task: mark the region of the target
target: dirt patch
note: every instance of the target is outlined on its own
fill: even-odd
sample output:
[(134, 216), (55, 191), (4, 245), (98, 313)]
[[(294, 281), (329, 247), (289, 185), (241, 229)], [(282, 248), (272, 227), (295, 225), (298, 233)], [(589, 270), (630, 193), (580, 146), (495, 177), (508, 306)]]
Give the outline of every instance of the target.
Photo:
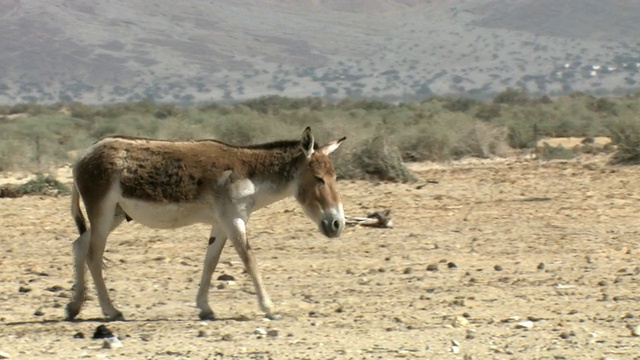
[[(71, 243), (76, 235), (69, 214), (69, 197), (30, 197), (0, 200), (1, 235), (0, 240), (0, 350), (20, 359), (103, 357), (114, 358), (271, 359), (462, 358), (467, 354), (479, 359), (546, 358), (632, 358), (639, 355), (638, 340), (628, 328), (640, 324), (638, 308), (640, 278), (637, 167), (606, 167), (604, 157), (581, 157), (577, 160), (548, 162), (513, 160), (457, 163), (420, 168), (416, 184), (377, 184), (347, 180), (339, 183), (347, 214), (360, 217), (374, 210), (393, 209), (393, 229), (349, 228), (340, 239), (324, 239), (291, 199), (254, 214), (248, 229), (268, 291), (285, 320), (265, 322), (259, 314), (252, 285), (233, 249), (226, 248), (214, 277), (231, 274), (237, 281), (229, 286), (216, 281), (211, 291), (211, 304), (220, 321), (199, 322), (194, 304), (209, 228), (196, 225), (176, 231), (149, 230), (134, 223), (124, 224), (108, 239), (106, 281), (113, 300), (129, 321), (106, 324), (120, 338), (124, 347), (108, 350), (91, 337), (102, 317), (93, 290), (77, 323), (62, 322), (64, 305), (68, 302), (72, 284)], [(263, 328), (269, 335), (256, 334), (256, 328)]]

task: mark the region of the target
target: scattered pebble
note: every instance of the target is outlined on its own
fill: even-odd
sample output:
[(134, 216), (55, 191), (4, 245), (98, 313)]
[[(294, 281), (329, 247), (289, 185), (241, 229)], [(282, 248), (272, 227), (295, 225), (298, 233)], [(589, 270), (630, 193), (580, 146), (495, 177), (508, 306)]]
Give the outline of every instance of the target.
[(495, 265), (494, 268), (495, 271), (502, 271), (503, 269), (504, 268), (500, 265)]
[(99, 325), (96, 329), (94, 333), (92, 338), (95, 339), (100, 339), (114, 337), (113, 333), (104, 325)]
[(410, 267), (408, 267), (404, 269), (403, 274), (411, 274), (413, 271), (414, 270)]
[(426, 269), (428, 271), (438, 271), (438, 264), (429, 264)]
[(0, 359), (9, 359), (10, 357), (9, 353), (4, 351), (0, 351)]
[(107, 349), (113, 349), (120, 348), (123, 346), (121, 342), (117, 337), (113, 336), (104, 339), (102, 348)]
[(73, 335), (74, 340), (75, 339), (84, 339), (85, 337), (84, 333), (80, 332), (78, 332)]
[(271, 329), (267, 331), (266, 335), (270, 337), (277, 337), (279, 335), (279, 331), (274, 329)]
[(47, 291), (54, 292), (58, 292), (64, 290), (63, 286), (55, 285), (47, 288), (46, 289)]
[(537, 269), (540, 270), (544, 270), (545, 268), (545, 264), (546, 263), (542, 262), (538, 264)]
[(35, 316), (43, 316), (44, 314), (43, 310), (40, 308), (38, 308), (34, 313)]
[(476, 331), (473, 329), (467, 329), (465, 338), (469, 340), (474, 339)]
[(635, 337), (636, 337), (640, 336), (640, 325), (634, 325), (636, 326), (632, 326), (630, 330), (631, 330), (631, 335)]
[(226, 341), (233, 341), (233, 336), (230, 334), (223, 334), (221, 338), (221, 340)]
[(259, 335), (263, 335), (261, 336), (267, 335), (267, 331), (263, 328), (259, 327), (254, 330), (254, 334)]
[(20, 286), (18, 290), (21, 293), (27, 293), (32, 291), (32, 289), (28, 287), (22, 286)]
[(460, 352), (460, 344), (457, 340), (453, 340), (451, 341), (452, 345), (451, 348), (451, 352), (455, 353), (456, 354)]
[(452, 326), (457, 328), (460, 327), (466, 327), (470, 325), (470, 323), (468, 319), (463, 316), (455, 316), (452, 322)]
[(529, 329), (533, 328), (533, 322), (529, 320), (524, 320), (516, 323), (515, 327), (519, 329)]
[(206, 331), (202, 330), (199, 330), (198, 333), (197, 337), (206, 337), (207, 335)]
[(453, 262), (448, 262), (447, 265), (448, 268), (451, 269), (457, 268), (457, 265)]
[(226, 274), (222, 274), (216, 279), (219, 281), (235, 281), (235, 278), (233, 276)]
[(560, 335), (561, 338), (564, 339), (569, 339), (571, 337), (576, 336), (575, 332), (573, 331), (569, 332), (562, 332)]

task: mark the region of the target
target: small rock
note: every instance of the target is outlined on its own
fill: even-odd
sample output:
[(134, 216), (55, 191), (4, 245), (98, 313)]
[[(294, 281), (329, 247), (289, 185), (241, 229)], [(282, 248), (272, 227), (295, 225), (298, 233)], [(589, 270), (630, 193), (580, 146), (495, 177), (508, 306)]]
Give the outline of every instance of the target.
[(38, 308), (34, 313), (35, 316), (43, 316), (44, 314), (43, 310), (40, 308)]
[(538, 264), (537, 269), (540, 270), (544, 270), (545, 266), (545, 264), (546, 263), (542, 262)]
[(84, 339), (85, 337), (84, 333), (80, 332), (78, 332), (73, 335), (74, 340), (75, 339)]
[(99, 325), (96, 329), (94, 333), (92, 338), (95, 339), (100, 339), (114, 337), (113, 333), (104, 325)]
[(451, 350), (452, 352), (456, 354), (460, 352), (460, 343), (456, 340), (452, 340), (451, 343), (452, 343)]
[(413, 271), (414, 270), (410, 267), (408, 267), (404, 269), (403, 274), (411, 274)]
[(9, 359), (10, 357), (9, 353), (4, 351), (0, 351), (0, 359)]
[(22, 286), (20, 286), (18, 290), (21, 293), (27, 293), (32, 291), (32, 289), (28, 287)]
[(519, 329), (531, 329), (533, 326), (533, 322), (529, 320), (524, 320), (516, 323), (515, 327)]
[(470, 324), (468, 319), (463, 316), (457, 316), (453, 319), (452, 324), (452, 326), (457, 328), (460, 327), (466, 327)]
[(560, 335), (561, 338), (564, 339), (568, 339), (576, 335), (574, 331), (570, 331), (572, 332), (562, 332)]
[(500, 265), (495, 265), (494, 268), (495, 271), (502, 271), (503, 269), (504, 268)]
[(121, 342), (117, 337), (113, 336), (104, 339), (102, 348), (107, 349), (113, 349), (120, 348), (123, 346)]
[(448, 268), (451, 269), (457, 268), (457, 264), (456, 264), (453, 262), (448, 262), (447, 265)]
[(474, 339), (476, 331), (473, 329), (467, 329), (465, 338), (469, 340)]
[(428, 271), (438, 271), (438, 264), (429, 264), (426, 269)]
[(47, 291), (54, 292), (58, 292), (64, 290), (63, 286), (55, 285), (47, 288), (46, 289)]
[(207, 335), (206, 331), (202, 330), (199, 330), (198, 333), (197, 337), (206, 337)]
[(640, 325), (634, 325), (636, 326), (632, 326), (630, 330), (631, 330), (631, 335), (635, 337), (636, 337), (640, 336)]
[(254, 330), (254, 334), (259, 335), (267, 335), (267, 331), (263, 328), (259, 327)]
[(267, 331), (266, 335), (270, 337), (277, 337), (279, 335), (279, 331), (274, 329), (271, 329)]
[(235, 281), (235, 278), (232, 276), (227, 274), (223, 274), (218, 277), (217, 280), (222, 281)]
[(223, 334), (221, 338), (221, 340), (226, 341), (233, 341), (233, 336), (230, 334)]

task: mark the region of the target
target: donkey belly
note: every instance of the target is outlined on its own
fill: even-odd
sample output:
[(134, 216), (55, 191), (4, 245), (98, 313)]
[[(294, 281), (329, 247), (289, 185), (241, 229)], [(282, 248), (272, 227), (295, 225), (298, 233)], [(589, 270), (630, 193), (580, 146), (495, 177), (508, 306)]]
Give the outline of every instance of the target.
[(210, 204), (205, 204), (197, 202), (181, 203), (163, 203), (123, 198), (118, 203), (129, 217), (134, 221), (149, 227), (169, 229), (181, 227), (198, 223), (206, 223), (210, 224), (214, 222), (213, 206)]

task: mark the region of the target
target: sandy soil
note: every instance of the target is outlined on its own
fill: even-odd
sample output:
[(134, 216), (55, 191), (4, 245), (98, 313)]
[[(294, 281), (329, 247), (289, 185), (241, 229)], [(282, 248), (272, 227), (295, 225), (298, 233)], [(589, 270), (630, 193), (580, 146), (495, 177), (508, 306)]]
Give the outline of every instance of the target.
[[(340, 239), (324, 239), (291, 199), (254, 214), (248, 230), (269, 293), (285, 319), (267, 322), (259, 313), (252, 286), (234, 250), (227, 246), (214, 278), (223, 273), (236, 277), (236, 283), (224, 286), (216, 280), (211, 292), (212, 307), (220, 319), (212, 322), (198, 321), (195, 299), (209, 228), (200, 225), (173, 231), (148, 230), (134, 223), (124, 224), (110, 237), (107, 247), (107, 287), (128, 321), (105, 323), (122, 340), (123, 348), (102, 350), (102, 341), (90, 339), (102, 316), (90, 281), (91, 294), (77, 322), (62, 321), (72, 282), (71, 242), (77, 236), (68, 209), (69, 197), (29, 197), (0, 200), (0, 323), (0, 349), (14, 359), (120, 358), (125, 359), (382, 359), (399, 358), (436, 359), (629, 359), (640, 357), (640, 337), (633, 337), (630, 328), (639, 325), (640, 268), (638, 167), (606, 167), (604, 157), (585, 157), (567, 162), (544, 162), (529, 160), (472, 161), (445, 165), (416, 165), (420, 182), (402, 185), (344, 181), (339, 184), (348, 216), (362, 216), (373, 210), (393, 209), (394, 229), (349, 228)], [(255, 329), (276, 330), (269, 336), (255, 335)], [(73, 338), (80, 332), (86, 338)]]

